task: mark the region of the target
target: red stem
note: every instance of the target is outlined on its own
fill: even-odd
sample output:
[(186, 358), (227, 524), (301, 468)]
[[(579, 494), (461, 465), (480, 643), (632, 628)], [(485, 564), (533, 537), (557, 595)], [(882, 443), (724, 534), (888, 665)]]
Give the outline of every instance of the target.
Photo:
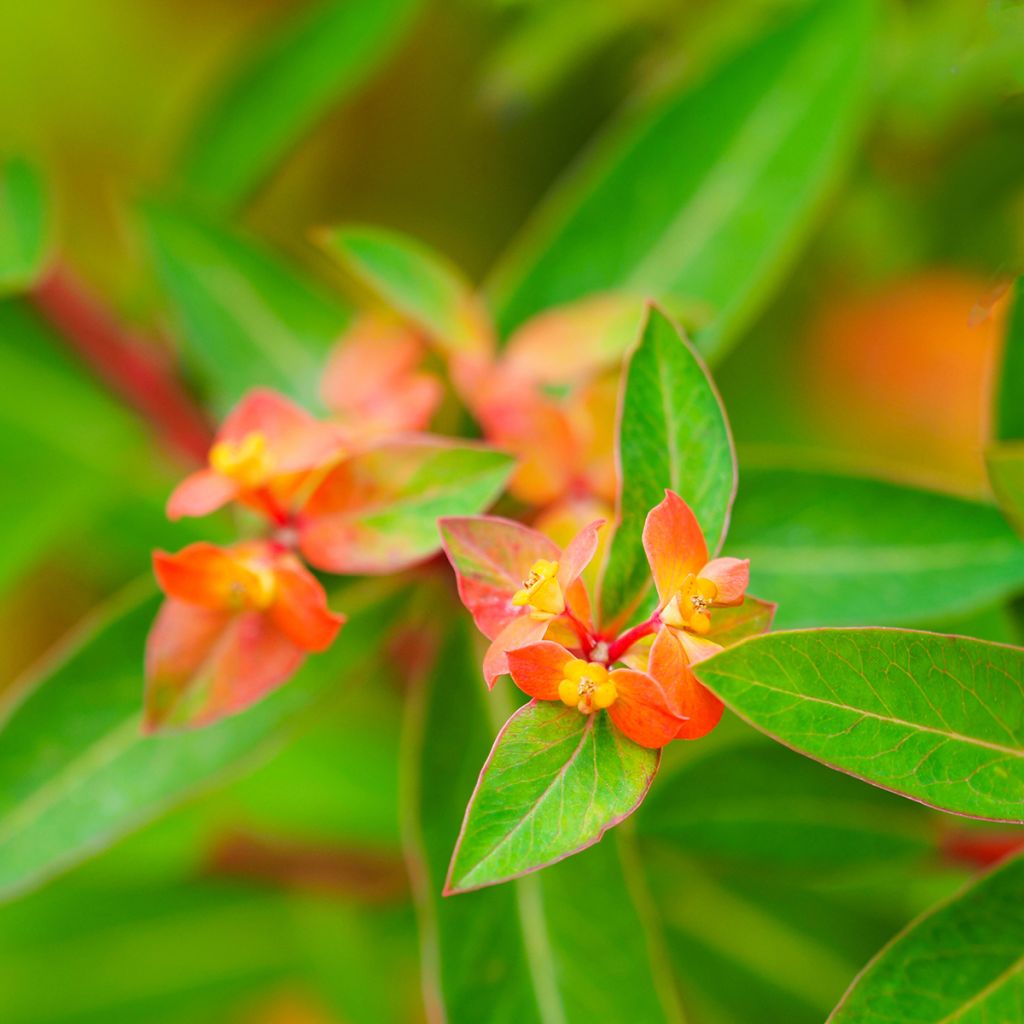
[(206, 417), (151, 345), (142, 339), (125, 331), (110, 313), (86, 290), (69, 269), (58, 264), (35, 287), (32, 298), (37, 309), (60, 333), (63, 339), (106, 384), (110, 389), (138, 410), (169, 445), (191, 461), (204, 462), (213, 435)]
[(654, 632), (658, 623), (656, 616), (652, 616), (649, 620), (633, 627), (621, 635), (610, 644), (608, 654), (608, 664), (610, 665), (621, 658), (635, 643)]
[(590, 631), (582, 621), (578, 619), (567, 604), (563, 613), (568, 619), (579, 637), (584, 657), (588, 658), (595, 645), (595, 640)]

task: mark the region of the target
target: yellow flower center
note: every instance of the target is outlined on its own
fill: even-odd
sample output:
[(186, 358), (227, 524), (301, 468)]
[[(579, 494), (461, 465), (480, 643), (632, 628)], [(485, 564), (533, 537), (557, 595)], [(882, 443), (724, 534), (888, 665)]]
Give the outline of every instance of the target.
[(238, 611), (247, 610), (263, 611), (270, 607), (277, 595), (278, 588), (276, 575), (272, 569), (252, 561), (238, 561), (235, 566), (235, 570), (228, 584), (228, 600), (231, 607)]
[(234, 480), (244, 487), (252, 489), (260, 487), (267, 483), (273, 467), (265, 436), (259, 430), (247, 434), (239, 441), (226, 440), (216, 443), (211, 449), (209, 455), (210, 466), (217, 472)]
[(565, 601), (557, 576), (559, 562), (541, 559), (533, 563), (527, 578), (523, 581), (522, 588), (513, 595), (512, 604), (518, 607), (528, 606), (531, 610), (531, 617), (539, 621), (544, 621), (560, 615), (565, 609)]
[(687, 629), (704, 636), (710, 631), (711, 623), (710, 609), (718, 596), (718, 587), (714, 582), (691, 573), (687, 576), (679, 590), (666, 605), (660, 614), (661, 621), (676, 628)]
[(605, 665), (578, 659), (572, 659), (563, 667), (563, 678), (558, 687), (559, 698), (568, 706), (577, 708), (581, 713), (590, 714), (597, 710), (610, 707), (617, 698), (617, 689)]

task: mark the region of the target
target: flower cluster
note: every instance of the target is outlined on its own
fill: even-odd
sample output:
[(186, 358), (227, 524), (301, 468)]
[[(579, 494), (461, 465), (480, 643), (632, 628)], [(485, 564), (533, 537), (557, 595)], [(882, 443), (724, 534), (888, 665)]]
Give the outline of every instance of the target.
[(713, 729), (721, 717), (722, 705), (696, 678), (690, 666), (718, 651), (716, 609), (737, 608), (744, 603), (749, 573), (748, 560), (709, 557), (702, 531), (691, 509), (670, 490), (663, 501), (648, 513), (642, 539), (658, 597), (656, 606), (646, 619), (622, 631), (609, 632), (596, 622), (582, 575), (598, 549), (600, 521), (589, 524), (562, 550), (543, 534), (515, 522), (488, 516), (449, 518), (440, 522), (445, 550), (457, 574), (460, 597), (491, 644), (484, 659), (484, 675), (489, 686), (506, 671), (520, 689), (535, 700), (559, 702), (586, 716), (606, 711), (618, 730), (640, 745), (659, 749), (674, 739), (696, 739)]

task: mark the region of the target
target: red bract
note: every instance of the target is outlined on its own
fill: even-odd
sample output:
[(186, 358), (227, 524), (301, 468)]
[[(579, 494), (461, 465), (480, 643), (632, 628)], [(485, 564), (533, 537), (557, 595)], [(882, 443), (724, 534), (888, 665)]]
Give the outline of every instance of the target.
[(205, 543), (192, 544), (176, 554), (154, 553), (154, 568), (159, 584), (167, 596), (148, 638), (146, 656), (147, 682), (145, 725), (150, 731), (168, 725), (199, 726), (247, 707), (287, 680), (297, 670), (307, 653), (329, 648), (345, 618), (328, 610), (322, 586), (291, 553), (273, 542), (251, 541), (224, 548)]
[(323, 399), (351, 443), (395, 434), (420, 431), (426, 427), (443, 396), (442, 384), (436, 376), (423, 372), (419, 368), (427, 352), (427, 344), (416, 330), (399, 320), (381, 315), (361, 316), (332, 352), (320, 387)]
[[(680, 497), (668, 491), (665, 500), (649, 513), (642, 535), (660, 600), (649, 618), (620, 633), (604, 630), (592, 620), (590, 601), (580, 576), (597, 548), (599, 521), (585, 528), (563, 551), (543, 534), (514, 522), (492, 517), (450, 518), (441, 521), (444, 548), (456, 572), (460, 597), (491, 644), (483, 665), (488, 686), (507, 670), (523, 691), (538, 700), (561, 700), (588, 715), (606, 709), (615, 725), (632, 740), (646, 747), (661, 747), (673, 739), (695, 739), (708, 733), (722, 717), (722, 703), (700, 684), (689, 666), (722, 648), (713, 638), (733, 640), (768, 627), (773, 607), (751, 598), (744, 604), (749, 569), (747, 561), (724, 557), (709, 562), (706, 544), (694, 515)], [(712, 609), (722, 606), (734, 607), (717, 634), (711, 622)]]
[(275, 523), (284, 524), (302, 503), (327, 469), (346, 453), (346, 442), (338, 425), (321, 422), (285, 398), (269, 390), (258, 389), (249, 393), (228, 415), (209, 453), (209, 465), (186, 478), (173, 492), (168, 502), (167, 513), (171, 519), (209, 514), (235, 499), (262, 513)]

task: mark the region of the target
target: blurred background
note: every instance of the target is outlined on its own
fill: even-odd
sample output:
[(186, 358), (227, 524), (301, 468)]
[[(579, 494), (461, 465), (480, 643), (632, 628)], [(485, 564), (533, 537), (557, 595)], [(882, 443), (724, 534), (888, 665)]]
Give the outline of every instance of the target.
[[(44, 654), (97, 605), (148, 573), (148, 550), (228, 535), (228, 523), (168, 525), (161, 504), (241, 376), (230, 333), (292, 333), (320, 354), (358, 298), (308, 241), (311, 227), (354, 220), (394, 229), (427, 243), (504, 301), (503, 329), (542, 307), (617, 283), (587, 276), (535, 282), (517, 268), (574, 189), (581, 194), (645, 118), (687, 96), (686, 132), (660, 140), (666, 155), (644, 172), (652, 193), (693, 192), (698, 226), (731, 209), (740, 225), (734, 248), (708, 253), (715, 274), (672, 298), (713, 364), (740, 449), (741, 494), (732, 544), (764, 567), (757, 595), (779, 601), (784, 624), (908, 624), (1021, 643), (1024, 560), (991, 507), (983, 457), (1010, 283), (1024, 266), (1024, 6), (1005, 0), (884, 0), (838, 16), (798, 0), (346, 0), (342, 2), (57, 0), (43, 6), (0, 0), (0, 154), (39, 175), (46, 198), (46, 253), (40, 281), (0, 301), (0, 694), (27, 687)], [(417, 776), (430, 757), (431, 686), (410, 684), (412, 633), (424, 609), (300, 729), (282, 727), (197, 790), (137, 816), (138, 830), (62, 876), (10, 887), (0, 908), (0, 1016), (6, 1024), (70, 1021), (383, 1022), (432, 1020), (433, 939), (423, 925), (423, 884), (406, 860), (420, 810), (425, 854), (448, 847), (466, 796), (458, 774)], [(695, 1022), (820, 1022), (862, 964), (905, 922), (999, 850), (1002, 834), (979, 831), (831, 773), (728, 720), (706, 743), (676, 745), (630, 834), (657, 906), (666, 980)], [(878, 548), (935, 544), (934, 572), (908, 608), (881, 583), (876, 602), (831, 605), (777, 567), (791, 548), (827, 541), (857, 558), (858, 522), (890, 519)], [(496, 1020), (506, 978), (483, 965), (450, 1020)], [(782, 468), (839, 475), (837, 488), (774, 502), (768, 477)], [(944, 524), (989, 543), (990, 562), (956, 571)], [(118, 647), (116, 673), (139, 698), (143, 628)], [(686, 175), (716, 145), (728, 172), (705, 196)], [(592, 218), (614, 235), (606, 260), (629, 259), (635, 241), (610, 207)], [(87, 687), (108, 670), (101, 663), (48, 680), (88, 705)], [(781, 139), (771, 184), (758, 193), (757, 145)], [(0, 778), (16, 780), (22, 751), (0, 731)], [(481, 709), (467, 758), (478, 767), (494, 729)], [(735, 82), (768, 73), (763, 110)], [(800, 46), (786, 52), (790, 19), (804, 17)], [(711, 137), (720, 123), (736, 131), (728, 145)], [(745, 238), (771, 241), (763, 258)]]

